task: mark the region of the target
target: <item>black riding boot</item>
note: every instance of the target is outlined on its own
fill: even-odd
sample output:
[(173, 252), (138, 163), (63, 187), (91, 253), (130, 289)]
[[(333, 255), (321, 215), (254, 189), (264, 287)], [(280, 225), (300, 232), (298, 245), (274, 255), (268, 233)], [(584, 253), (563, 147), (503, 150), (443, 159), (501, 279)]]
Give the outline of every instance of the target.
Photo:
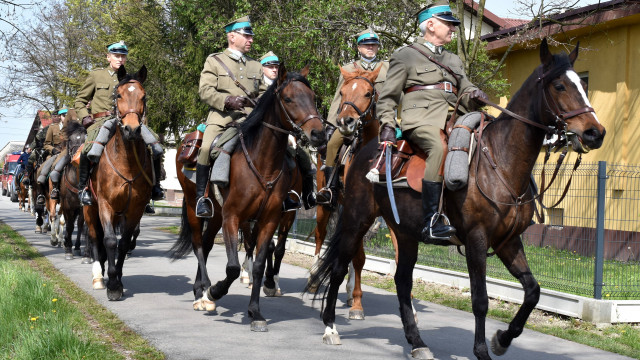
[(202, 218), (209, 218), (213, 216), (212, 203), (210, 199), (205, 197), (204, 196), (209, 179), (210, 166), (197, 164), (196, 167), (196, 216)]
[(455, 234), (456, 230), (453, 226), (444, 224), (442, 218), (438, 212), (439, 202), (442, 191), (442, 182), (437, 182), (427, 181), (423, 179), (422, 182), (422, 203), (424, 218), (423, 217), (424, 228), (422, 231), (422, 241), (428, 243), (434, 240), (448, 240)]
[(151, 199), (155, 201), (164, 200), (165, 198), (164, 190), (162, 188), (160, 184), (161, 175), (162, 171), (162, 156), (160, 156), (153, 160), (154, 169), (156, 180), (156, 184), (153, 186), (152, 191)]
[(44, 184), (37, 182), (37, 193), (39, 194), (36, 199), (36, 205), (40, 206), (44, 206), (46, 200), (44, 195), (43, 195), (45, 192)]
[(59, 183), (53, 182), (52, 180), (52, 187), (53, 187), (50, 193), (50, 197), (52, 200), (56, 200), (59, 201)]
[[(337, 201), (339, 189), (339, 175), (336, 167), (332, 167), (326, 166), (324, 170), (327, 183), (326, 187), (319, 190), (316, 195), (316, 200), (317, 204), (328, 205), (333, 208), (337, 205)], [(335, 168), (337, 173), (333, 174), (333, 178), (330, 177), (334, 171)]]
[(79, 191), (78, 193), (80, 201), (82, 205), (92, 205), (92, 201), (90, 192), (87, 186), (89, 176), (90, 168), (90, 162), (86, 155), (81, 153), (78, 171), (79, 173), (79, 178), (78, 187)]

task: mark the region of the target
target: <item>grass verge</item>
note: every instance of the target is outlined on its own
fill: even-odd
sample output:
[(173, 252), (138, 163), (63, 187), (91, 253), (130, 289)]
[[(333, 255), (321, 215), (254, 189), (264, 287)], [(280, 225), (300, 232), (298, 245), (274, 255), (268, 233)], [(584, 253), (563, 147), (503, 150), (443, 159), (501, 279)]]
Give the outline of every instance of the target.
[(154, 348), (144, 339), (130, 329), (112, 313), (107, 310), (60, 272), (44, 257), (28, 244), (26, 240), (7, 225), (0, 221), (0, 300), (0, 314), (2, 314), (2, 331), (0, 331), (0, 359), (139, 359), (152, 360), (165, 358), (163, 353)]

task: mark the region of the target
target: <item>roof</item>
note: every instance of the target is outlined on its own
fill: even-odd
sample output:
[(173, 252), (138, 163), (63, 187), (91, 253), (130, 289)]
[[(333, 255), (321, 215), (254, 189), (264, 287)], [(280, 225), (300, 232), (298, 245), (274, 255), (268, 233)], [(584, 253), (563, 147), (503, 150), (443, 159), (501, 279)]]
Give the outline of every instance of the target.
[(45, 110), (38, 110), (35, 117), (25, 143), (29, 144), (34, 140), (35, 136), (40, 129), (45, 127), (52, 123), (52, 119), (50, 111)]

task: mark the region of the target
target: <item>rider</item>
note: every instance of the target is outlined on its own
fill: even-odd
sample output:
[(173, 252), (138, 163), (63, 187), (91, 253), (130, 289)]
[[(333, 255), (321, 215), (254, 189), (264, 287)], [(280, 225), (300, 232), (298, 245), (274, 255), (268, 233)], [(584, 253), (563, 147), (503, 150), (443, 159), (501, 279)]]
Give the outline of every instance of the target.
[[(315, 170), (313, 169), (309, 155), (304, 149), (299, 146), (295, 146), (295, 157), (303, 178), (303, 185), (302, 198), (305, 208), (309, 209), (315, 206), (314, 181)], [(279, 58), (270, 50), (259, 59), (262, 66), (264, 83), (269, 86), (275, 81), (278, 75), (279, 65)], [(300, 206), (299, 202), (293, 200), (288, 196), (284, 199), (283, 207), (284, 211), (290, 211), (297, 210)], [(290, 136), (290, 142), (295, 142), (295, 138)]]
[(29, 144), (27, 144), (26, 146), (25, 144), (25, 149), (20, 156), (17, 161), (20, 170), (15, 173), (14, 179), (18, 179), (18, 173), (25, 173), (25, 177), (24, 175), (22, 181), (25, 185), (28, 185), (28, 181), (29, 180), (25, 181), (27, 178), (27, 172), (28, 160), (32, 150)]
[[(101, 131), (108, 134), (110, 130), (103, 126), (106, 122), (114, 117), (112, 111), (114, 107), (113, 92), (118, 83), (117, 73), (120, 66), (124, 66), (127, 60), (128, 48), (124, 42), (120, 41), (107, 46), (107, 60), (110, 66), (93, 70), (89, 73), (75, 100), (75, 109), (78, 116), (87, 130), (87, 135), (80, 158), (79, 167), (79, 197), (83, 205), (92, 205), (91, 196), (87, 184), (91, 167), (91, 162), (87, 156), (94, 142)], [(164, 200), (164, 192), (158, 180), (152, 189), (152, 200)], [(162, 155), (154, 155), (153, 165), (156, 176), (159, 179), (162, 172)], [(157, 141), (158, 136), (145, 125), (141, 124), (143, 132), (150, 132)], [(143, 136), (148, 145), (154, 144)], [(90, 112), (86, 107), (90, 103)], [(151, 210), (147, 207), (147, 213)]]
[[(43, 150), (48, 154), (45, 159), (41, 168), (40, 174), (37, 179), (37, 185), (39, 189), (38, 193), (42, 195), (44, 193), (44, 189), (52, 164), (56, 160), (52, 157), (58, 157), (56, 156), (62, 152), (64, 137), (64, 124), (62, 120), (62, 115), (58, 109), (52, 113), (52, 123), (48, 126), (43, 144)], [(43, 205), (45, 200), (43, 196), (38, 196), (37, 201), (38, 205)]]
[(68, 109), (61, 109), (56, 113), (61, 120), (58, 126), (53, 126), (49, 128), (45, 142), (44, 148), (49, 151), (54, 155), (58, 155), (52, 166), (49, 176), (52, 181), (52, 189), (50, 193), (50, 198), (54, 200), (59, 200), (59, 179), (60, 171), (55, 170), (58, 164), (62, 161), (63, 165), (67, 158), (66, 137), (65, 130), (68, 121), (73, 121), (67, 116)]
[(30, 185), (30, 177), (34, 170), (35, 164), (40, 157), (44, 161), (47, 155), (47, 153), (43, 148), (44, 141), (49, 128), (51, 124), (38, 131), (38, 132), (29, 146), (32, 150), (32, 155), (30, 155), (28, 160), (26, 169), (27, 173), (23, 181), (26, 185)]
[(216, 137), (224, 132), (226, 126), (233, 122), (242, 121), (251, 110), (252, 105), (250, 98), (255, 99), (266, 89), (262, 80), (262, 66), (259, 62), (245, 55), (251, 48), (254, 34), (252, 30), (249, 17), (245, 16), (229, 23), (225, 27), (228, 47), (222, 52), (209, 55), (206, 60), (200, 77), (199, 90), (200, 99), (209, 106), (209, 110), (201, 148), (199, 150), (196, 169), (196, 217), (211, 217), (213, 214), (211, 201), (205, 195), (206, 188), (209, 181), (209, 175), (211, 163), (210, 156), (210, 150)]
[[(339, 184), (339, 178), (336, 174), (331, 178), (332, 173), (336, 164), (336, 160), (340, 148), (343, 143), (343, 138), (339, 132), (335, 132), (337, 125), (337, 116), (339, 112), (342, 101), (340, 90), (344, 82), (343, 76), (340, 75), (335, 95), (330, 107), (327, 121), (326, 130), (327, 142), (326, 149), (318, 148), (322, 152), (326, 151), (326, 157), (324, 170), (327, 181), (327, 186), (319, 190), (317, 194), (317, 203), (335, 207), (337, 199), (337, 192)], [(380, 43), (378, 34), (370, 28), (356, 34), (356, 41), (360, 59), (354, 61), (346, 64), (342, 68), (350, 73), (360, 69), (372, 71), (382, 67), (375, 81), (375, 90), (380, 93), (386, 79), (389, 62), (377, 58)]]
[(428, 154), (422, 185), (422, 200), (424, 229), (422, 231), (422, 241), (427, 242), (434, 239), (448, 239), (455, 234), (455, 228), (444, 223), (438, 213), (443, 177), (439, 174), (444, 152), (440, 136), (447, 120), (452, 114), (456, 102), (460, 99), (459, 112), (465, 113), (480, 106), (475, 100), (488, 97), (467, 79), (462, 61), (458, 56), (444, 49), (443, 45), (449, 43), (456, 26), (460, 24), (459, 20), (453, 17), (448, 0), (439, 0), (418, 12), (418, 20), (421, 36), (414, 44), (400, 48), (391, 57), (386, 84), (379, 97), (378, 108), (381, 126), (380, 133), (380, 141), (395, 144), (396, 136), (394, 109), (402, 105), (402, 119), (401, 126), (403, 137)]

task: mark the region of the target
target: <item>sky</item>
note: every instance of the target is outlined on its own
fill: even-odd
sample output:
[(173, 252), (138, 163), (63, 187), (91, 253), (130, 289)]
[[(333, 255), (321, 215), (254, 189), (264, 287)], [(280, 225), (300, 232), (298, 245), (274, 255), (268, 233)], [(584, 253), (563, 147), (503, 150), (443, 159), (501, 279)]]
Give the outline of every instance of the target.
[[(0, 104), (0, 148), (4, 147), (9, 141), (24, 141), (26, 138), (34, 118), (37, 110), (37, 106), (32, 106), (14, 107), (8, 108)], [(524, 16), (517, 14), (515, 5), (514, 4), (517, 0), (486, 0), (485, 7), (494, 14), (501, 17), (518, 18), (523, 18)], [(578, 7), (597, 3), (599, 0), (579, 0)], [(518, 0), (520, 1), (530, 1), (528, 0)], [(0, 27), (3, 25), (0, 22)]]

